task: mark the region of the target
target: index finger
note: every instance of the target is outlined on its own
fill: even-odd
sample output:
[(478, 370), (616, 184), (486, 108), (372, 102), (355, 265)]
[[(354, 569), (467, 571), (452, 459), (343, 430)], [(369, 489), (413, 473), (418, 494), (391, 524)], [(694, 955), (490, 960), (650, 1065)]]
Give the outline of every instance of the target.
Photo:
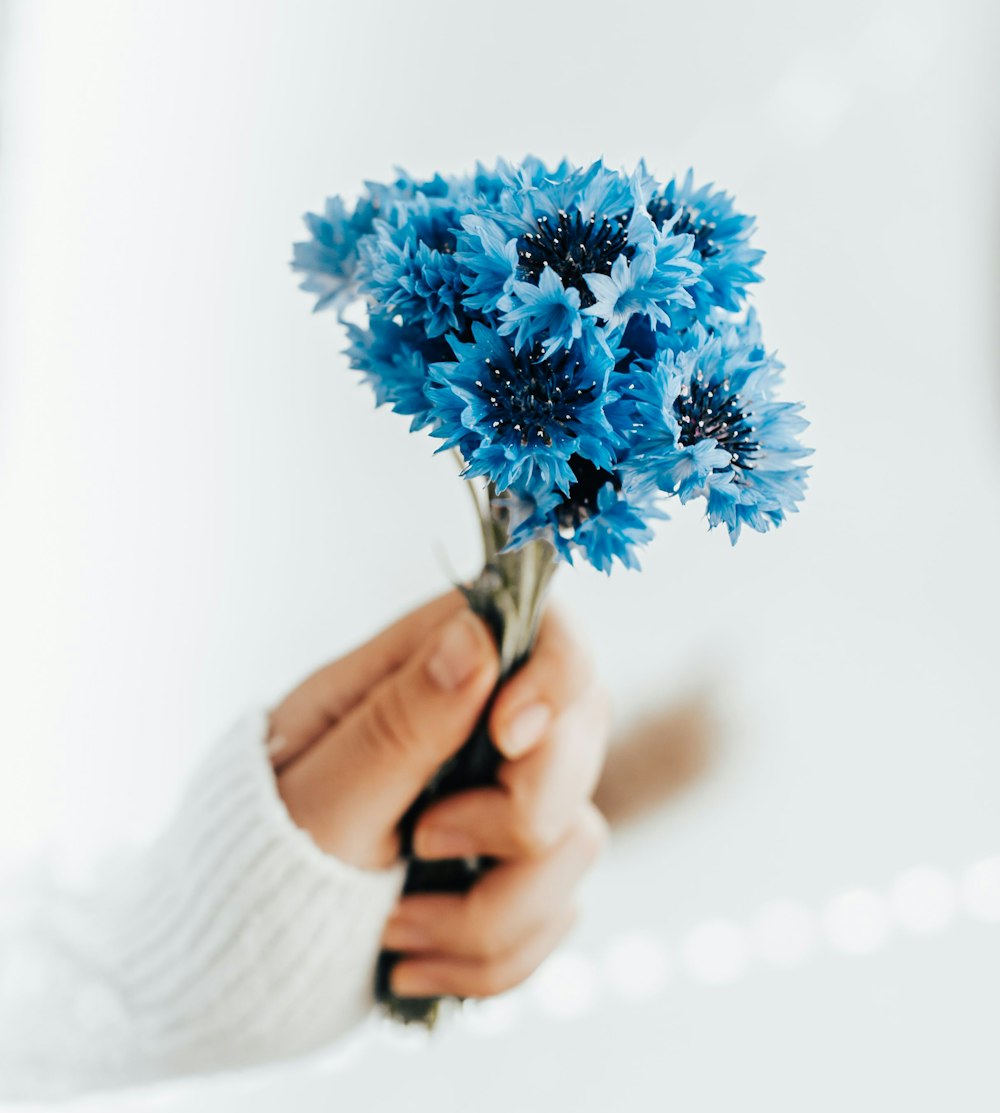
[(386, 676), (400, 668), (421, 646), (433, 630), (467, 604), (460, 591), (452, 590), (411, 612), (354, 651), (316, 671), (286, 697), (271, 713), (272, 759), (278, 769), (285, 767), (363, 700), (367, 693)]

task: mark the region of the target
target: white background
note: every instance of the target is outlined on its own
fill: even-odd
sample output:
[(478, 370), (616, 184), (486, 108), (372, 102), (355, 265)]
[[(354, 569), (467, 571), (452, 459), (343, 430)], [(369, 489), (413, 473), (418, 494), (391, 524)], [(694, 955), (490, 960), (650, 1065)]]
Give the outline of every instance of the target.
[[(633, 164), (641, 154), (663, 178), (692, 165), (758, 215), (766, 281), (756, 294), (767, 338), (786, 362), (789, 395), (807, 400), (815, 467), (804, 511), (778, 533), (730, 546), (688, 507), (663, 524), (639, 575), (565, 571), (556, 592), (587, 631), (617, 701), (619, 727), (694, 699), (716, 726), (712, 764), (699, 785), (619, 836), (587, 886), (584, 921), (561, 954), (521, 994), (417, 1050), (383, 1033), (357, 1047), (350, 1063), (297, 1066), (159, 1090), (128, 1105), (185, 1109), (613, 1110), (997, 1110), (1000, 964), (996, 895), (976, 862), (1000, 853), (1000, 731), (997, 726), (1000, 400), (997, 11), (988, 1), (838, 4), (146, 2), (12, 2), (3, 13), (0, 215), (0, 841), (4, 865), (36, 859), (47, 845), (80, 862), (155, 831), (201, 749), (249, 703), (272, 701), (304, 674), (476, 564), (475, 524), (450, 462), (372, 401), (346, 367), (334, 317), (315, 316), (286, 266), (302, 212), (400, 164), (417, 174), (461, 170), (499, 153)], [(777, 897), (798, 902), (768, 933), (757, 912)]]

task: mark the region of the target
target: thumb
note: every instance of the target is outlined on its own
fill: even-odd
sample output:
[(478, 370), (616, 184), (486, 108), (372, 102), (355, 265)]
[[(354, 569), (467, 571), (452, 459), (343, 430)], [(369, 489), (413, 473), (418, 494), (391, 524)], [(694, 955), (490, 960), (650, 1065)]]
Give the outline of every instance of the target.
[(438, 767), (465, 743), (497, 680), (499, 668), (495, 645), (484, 623), (465, 608), (442, 624), (405, 664), (376, 684), (360, 702), (313, 746), (278, 776), (279, 790), (294, 821), (309, 832), (320, 847), (344, 861), (365, 868), (386, 868), (398, 854), (397, 823)]

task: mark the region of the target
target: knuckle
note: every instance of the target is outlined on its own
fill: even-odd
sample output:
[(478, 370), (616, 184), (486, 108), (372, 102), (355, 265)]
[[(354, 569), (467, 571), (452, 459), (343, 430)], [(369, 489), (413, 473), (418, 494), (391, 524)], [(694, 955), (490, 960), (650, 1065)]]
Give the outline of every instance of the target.
[(416, 732), (411, 710), (398, 685), (390, 683), (377, 692), (370, 700), (365, 721), (365, 738), (372, 749), (394, 758), (399, 757), (412, 750)]
[(516, 851), (521, 856), (529, 858), (539, 857), (545, 852), (547, 845), (539, 832), (532, 828), (526, 826), (516, 828), (513, 832), (513, 840)]
[(521, 795), (515, 795), (512, 824), (510, 833), (515, 849), (525, 857), (535, 857), (545, 854), (558, 840), (560, 832), (556, 818), (543, 806)]
[(507, 948), (507, 942), (503, 937), (502, 932), (495, 926), (481, 925), (479, 933), (475, 936), (474, 949), (475, 956), (484, 960), (491, 961), (499, 959)]
[(475, 980), (475, 995), (487, 997), (499, 995), (516, 985), (520, 979), (512, 977), (505, 964), (496, 960), (489, 960), (482, 963), (476, 973)]
[(534, 857), (546, 853), (561, 839), (568, 826), (547, 796), (530, 777), (511, 778), (507, 785), (509, 806), (508, 835), (515, 851), (525, 857)]
[(554, 940), (551, 945), (542, 951), (532, 951), (529, 947), (522, 948), (520, 952), (497, 964), (494, 976), (496, 987), (492, 993), (502, 993), (519, 985), (525, 981), (537, 970), (553, 951), (558, 940)]
[(502, 954), (504, 943), (501, 930), (496, 918), (485, 906), (484, 900), (474, 887), (465, 899), (461, 919), (461, 934), (471, 954), (476, 957), (489, 960)]

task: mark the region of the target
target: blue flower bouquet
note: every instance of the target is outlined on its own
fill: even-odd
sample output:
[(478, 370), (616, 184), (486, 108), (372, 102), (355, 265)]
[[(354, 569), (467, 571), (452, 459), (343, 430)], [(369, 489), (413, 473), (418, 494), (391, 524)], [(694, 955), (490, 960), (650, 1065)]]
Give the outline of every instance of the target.
[[(388, 184), (370, 182), (354, 207), (331, 197), (322, 215), (306, 214), (311, 239), (295, 245), (293, 267), (306, 275), (302, 288), (317, 296), (316, 309), (337, 309), (348, 332), (350, 362), (370, 383), (377, 398), (455, 451), (477, 500), (485, 550), (484, 569), (464, 594), (496, 634), (504, 679), (530, 654), (548, 582), (559, 563), (582, 559), (608, 573), (616, 562), (633, 569), (666, 500), (704, 500), (709, 527), (724, 525), (734, 543), (744, 527), (763, 532), (781, 524), (804, 496), (801, 406), (776, 398), (782, 366), (764, 347), (757, 317), (745, 304), (763, 254), (750, 243), (754, 220), (736, 211), (729, 195), (685, 178), (660, 185), (641, 164), (629, 175), (597, 162), (583, 169), (565, 161), (553, 169), (530, 157), (519, 165), (478, 166), (472, 175), (418, 181), (404, 174)], [(490, 864), (487, 860), (423, 862), (411, 856), (410, 835), (422, 809), (445, 794), (491, 782), (500, 760), (485, 731), (485, 717), (463, 749), (440, 771), (402, 822), (402, 845), (409, 860), (406, 891), (465, 891)], [(377, 992), (391, 1013), (432, 1024), (438, 1001), (395, 999), (387, 986), (393, 955), (380, 959)], [(364, 325), (344, 318), (344, 310), (362, 300), (368, 311)]]

